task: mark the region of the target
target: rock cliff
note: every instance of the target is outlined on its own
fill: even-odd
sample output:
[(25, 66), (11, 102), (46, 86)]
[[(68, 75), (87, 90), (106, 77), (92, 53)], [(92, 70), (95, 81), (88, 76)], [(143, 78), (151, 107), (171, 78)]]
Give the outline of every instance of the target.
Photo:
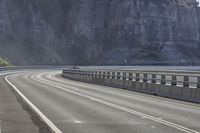
[(0, 56), (8, 58), (13, 64), (20, 65), (65, 64), (112, 64), (146, 64), (181, 65), (200, 65), (200, 10), (196, 0), (0, 0)]

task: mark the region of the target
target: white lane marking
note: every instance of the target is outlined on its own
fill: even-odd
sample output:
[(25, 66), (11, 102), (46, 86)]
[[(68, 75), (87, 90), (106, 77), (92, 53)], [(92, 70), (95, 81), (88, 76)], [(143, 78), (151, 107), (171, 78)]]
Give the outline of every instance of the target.
[(0, 119), (0, 133), (1, 133), (2, 129), (2, 121)]
[[(198, 107), (190, 105), (180, 103), (168, 101), (161, 100), (159, 99), (146, 96), (144, 96), (141, 94), (135, 94), (135, 91), (133, 95), (137, 95), (135, 96), (141, 97), (147, 99), (154, 100), (154, 101), (166, 103), (171, 104), (175, 104), (180, 106), (187, 107), (200, 110), (200, 107)], [(47, 77), (53, 80), (61, 83), (65, 83), (65, 81), (61, 80), (57, 80), (59, 79), (55, 77), (55, 74), (60, 74), (58, 73), (45, 73), (48, 74), (54, 75), (50, 77), (47, 75)], [(132, 96), (132, 94), (129, 93), (131, 92), (126, 92), (123, 90), (115, 89), (117, 90), (114, 90), (127, 95)], [(78, 85), (75, 86), (82, 87), (84, 87), (91, 88), (91, 87), (83, 85), (82, 86)], [(67, 84), (71, 85), (75, 85), (74, 84), (67, 83)], [(107, 85), (108, 88), (112, 88), (113, 89), (112, 87), (108, 87)], [(76, 80), (75, 82), (77, 82)], [(83, 81), (82, 83), (84, 83)], [(173, 100), (172, 98), (171, 100)]]
[(4, 73), (0, 73), (0, 77), (1, 76), (9, 74), (20, 73), (18, 72), (2, 72)]
[(153, 128), (157, 128), (155, 126), (151, 126)]
[(26, 78), (28, 78), (29, 75), (25, 74), (21, 77)]
[(8, 84), (23, 98), (23, 101), (24, 99), (26, 103), (37, 113), (46, 124), (50, 127), (53, 132), (58, 133), (63, 133), (55, 126), (57, 125), (52, 124), (54, 123), (50, 121), (37, 107), (32, 103), (27, 99), (29, 98), (27, 98), (18, 90), (16, 86), (11, 83), (8, 79), (9, 76), (6, 76), (5, 79)]
[(90, 98), (91, 101), (95, 101), (95, 99), (94, 98)]
[(83, 121), (75, 120), (73, 121), (77, 124), (79, 124), (83, 123)]
[(160, 124), (166, 125), (187, 133), (200, 133), (200, 132), (193, 130), (188, 128), (171, 122), (158, 118), (155, 117), (144, 113), (127, 108), (120, 105), (119, 105), (103, 100), (87, 95), (77, 92), (61, 87), (54, 83), (38, 77), (39, 76), (35, 76), (38, 78), (33, 78), (33, 76), (31, 76), (32, 79), (41, 83), (48, 85), (52, 87), (55, 87), (59, 89), (67, 92), (70, 93), (74, 94), (87, 99), (92, 99), (98, 103), (99, 103), (115, 108), (123, 111), (129, 113), (145, 118), (151, 120), (155, 122), (162, 123)]
[(77, 91), (79, 91), (79, 89), (78, 88), (73, 86), (72, 88)]

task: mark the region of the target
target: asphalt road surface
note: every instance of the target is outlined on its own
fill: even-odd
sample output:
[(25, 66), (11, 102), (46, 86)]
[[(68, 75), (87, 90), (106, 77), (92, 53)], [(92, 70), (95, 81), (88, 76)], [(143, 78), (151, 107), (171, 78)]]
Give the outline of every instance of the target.
[(200, 106), (197, 104), (193, 104), (185, 102), (164, 98), (153, 96), (115, 88), (79, 82), (66, 79), (58, 75), (62, 73), (60, 71), (36, 71), (32, 72), (27, 72), (12, 74), (5, 78), (17, 89), (40, 111), (47, 117), (52, 126), (57, 129), (57, 132), (70, 133), (185, 133), (200, 133)]

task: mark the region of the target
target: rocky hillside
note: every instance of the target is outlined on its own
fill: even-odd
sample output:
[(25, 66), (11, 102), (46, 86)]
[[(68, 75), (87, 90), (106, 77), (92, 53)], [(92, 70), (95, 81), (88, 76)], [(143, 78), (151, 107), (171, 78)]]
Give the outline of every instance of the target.
[(0, 0), (0, 56), (8, 58), (13, 64), (20, 65), (62, 64), (137, 64), (149, 64), (182, 65), (200, 65), (200, 10), (197, 6), (196, 0)]

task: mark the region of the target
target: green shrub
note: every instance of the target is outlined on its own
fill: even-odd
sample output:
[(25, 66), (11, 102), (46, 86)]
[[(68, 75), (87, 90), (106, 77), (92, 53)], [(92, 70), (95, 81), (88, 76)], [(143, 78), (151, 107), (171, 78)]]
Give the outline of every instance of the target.
[(7, 61), (8, 60), (0, 57), (0, 66), (4, 67), (7, 66), (11, 66), (11, 64)]

